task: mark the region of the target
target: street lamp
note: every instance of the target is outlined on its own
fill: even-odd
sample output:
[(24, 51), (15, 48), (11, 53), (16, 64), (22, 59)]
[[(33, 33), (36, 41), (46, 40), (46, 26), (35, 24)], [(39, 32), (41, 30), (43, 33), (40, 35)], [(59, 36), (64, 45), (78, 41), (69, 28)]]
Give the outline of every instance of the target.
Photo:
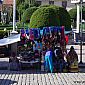
[(82, 8), (83, 0), (80, 0), (81, 10), (81, 25), (79, 33), (80, 31), (80, 64), (84, 63), (82, 61)]
[(82, 20), (83, 28), (83, 32), (84, 30), (84, 28), (85, 20)]
[(13, 29), (11, 33), (12, 34), (17, 34), (19, 32), (15, 31), (16, 21), (15, 23), (16, 19), (15, 21), (16, 17), (16, 0), (13, 0)]

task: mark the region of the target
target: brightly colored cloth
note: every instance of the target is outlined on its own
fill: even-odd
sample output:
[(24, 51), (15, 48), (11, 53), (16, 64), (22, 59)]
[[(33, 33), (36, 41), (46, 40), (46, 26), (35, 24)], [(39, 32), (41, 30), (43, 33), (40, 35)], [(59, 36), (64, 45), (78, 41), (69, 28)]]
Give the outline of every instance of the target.
[(51, 51), (47, 51), (45, 55), (45, 68), (51, 71), (52, 74), (53, 71), (53, 65), (52, 56), (52, 52)]
[(66, 44), (68, 44), (68, 41), (69, 39), (67, 35), (65, 37)]

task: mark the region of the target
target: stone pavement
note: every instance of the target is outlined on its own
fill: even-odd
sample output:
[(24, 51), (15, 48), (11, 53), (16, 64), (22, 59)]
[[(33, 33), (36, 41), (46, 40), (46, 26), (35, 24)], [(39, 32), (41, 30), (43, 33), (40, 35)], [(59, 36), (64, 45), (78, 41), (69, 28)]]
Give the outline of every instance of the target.
[[(47, 73), (38, 71), (30, 70), (30, 69), (27, 71), (23, 70), (25, 71), (21, 70), (23, 71), (14, 71), (4, 70), (0, 70), (0, 85), (85, 85), (85, 68), (79, 68), (79, 71), (81, 72), (75, 73)], [(8, 67), (8, 58), (0, 58), (0, 67)], [(78, 55), (79, 62), (80, 60), (80, 53), (79, 55), (80, 51), (79, 48), (81, 48), (77, 45), (74, 46), (74, 47)], [(85, 51), (85, 46), (83, 46), (83, 61), (85, 64), (85, 58), (84, 54), (85, 56), (85, 52), (84, 49)], [(69, 50), (71, 46), (72, 45), (69, 45), (67, 46), (68, 52)]]
[(21, 72), (17, 71), (14, 71), (0, 70), (0, 85), (85, 85), (85, 73), (47, 73), (35, 71), (35, 73), (32, 69), (32, 71), (28, 70), (30, 71), (19, 71)]

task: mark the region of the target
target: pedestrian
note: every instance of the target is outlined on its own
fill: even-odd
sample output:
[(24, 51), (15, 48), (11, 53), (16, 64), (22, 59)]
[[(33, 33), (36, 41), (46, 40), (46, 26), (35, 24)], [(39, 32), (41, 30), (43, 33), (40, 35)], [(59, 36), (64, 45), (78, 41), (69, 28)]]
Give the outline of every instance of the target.
[(49, 69), (52, 74), (53, 71), (53, 63), (52, 56), (53, 58), (52, 51), (50, 48), (48, 48), (46, 53), (45, 56), (45, 67), (46, 71), (49, 71)]

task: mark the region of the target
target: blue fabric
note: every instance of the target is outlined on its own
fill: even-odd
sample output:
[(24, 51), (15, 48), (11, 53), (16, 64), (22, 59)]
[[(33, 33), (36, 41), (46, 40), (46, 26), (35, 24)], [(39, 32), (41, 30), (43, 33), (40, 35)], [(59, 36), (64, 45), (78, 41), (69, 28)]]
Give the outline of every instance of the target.
[(29, 34), (29, 30), (27, 28), (26, 30), (26, 34)]
[(43, 36), (43, 30), (44, 29), (40, 30), (40, 35)]
[(38, 33), (38, 38), (40, 38), (40, 29), (39, 28), (37, 29)]
[(46, 34), (50, 34), (50, 31), (48, 26), (46, 29)]
[(49, 68), (52, 74), (53, 71), (53, 65), (52, 56), (52, 52), (51, 51), (47, 51), (45, 57), (45, 68), (49, 70)]
[(38, 50), (38, 42), (36, 41), (34, 41), (36, 45), (36, 50)]
[(56, 27), (58, 28), (58, 32), (61, 32), (62, 30), (62, 28), (60, 27)]
[(37, 50), (37, 47), (33, 46), (33, 51)]
[(25, 30), (23, 29), (21, 29), (21, 34), (24, 34), (25, 32)]
[(34, 37), (35, 39), (38, 38), (38, 29), (33, 29)]
[(42, 50), (42, 43), (35, 42), (36, 46), (37, 51), (38, 50)]
[(59, 27), (54, 27), (54, 32), (57, 32), (58, 28)]
[(55, 32), (54, 31), (54, 27), (53, 26), (51, 27), (50, 28), (51, 33)]
[(46, 27), (43, 27), (43, 35), (46, 35)]
[(37, 50), (42, 50), (42, 43), (38, 43), (38, 47), (39, 45), (40, 49)]
[(32, 35), (33, 33), (33, 29), (30, 29), (29, 34)]

